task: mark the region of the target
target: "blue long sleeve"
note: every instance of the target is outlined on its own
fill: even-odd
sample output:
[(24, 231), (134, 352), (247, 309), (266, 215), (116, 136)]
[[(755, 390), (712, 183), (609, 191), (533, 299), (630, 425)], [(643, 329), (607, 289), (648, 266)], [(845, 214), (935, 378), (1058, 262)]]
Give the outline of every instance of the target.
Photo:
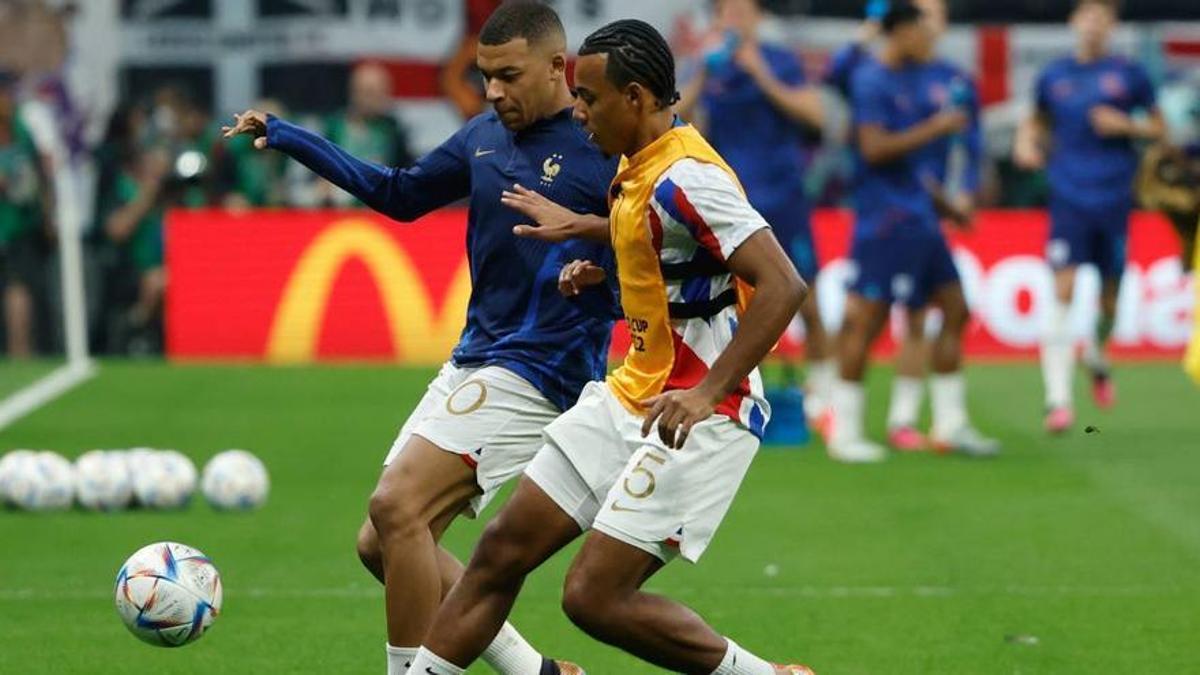
[(408, 168), (385, 167), (355, 158), (340, 147), (317, 134), (273, 116), (269, 116), (266, 135), (268, 146), (289, 155), (317, 174), (353, 195), (369, 207), (399, 221), (412, 221), (431, 211), (470, 195), (471, 180), (461, 131)]
[(967, 163), (963, 178), (963, 188), (968, 194), (977, 195), (980, 191), (982, 170), (985, 160), (985, 153), (981, 113), (981, 107), (977, 87), (971, 82), (968, 109), (970, 117), (970, 124), (967, 130), (965, 140)]

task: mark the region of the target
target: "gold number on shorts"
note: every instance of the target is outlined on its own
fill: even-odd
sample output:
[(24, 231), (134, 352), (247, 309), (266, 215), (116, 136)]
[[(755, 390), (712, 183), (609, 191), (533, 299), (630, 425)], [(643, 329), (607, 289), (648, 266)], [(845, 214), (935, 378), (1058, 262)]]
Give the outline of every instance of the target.
[[(625, 492), (630, 496), (636, 499), (643, 499), (649, 496), (655, 491), (656, 485), (656, 479), (654, 473), (649, 469), (645, 465), (648, 460), (655, 462), (660, 465), (666, 464), (666, 458), (658, 456), (652, 452), (647, 452), (637, 463), (634, 468), (630, 471), (630, 475), (625, 478), (623, 485)], [(646, 486), (643, 490), (635, 492), (631, 487), (630, 480), (634, 474), (644, 474), (646, 478)]]
[[(468, 380), (455, 390), (446, 400), (446, 410), (453, 415), (466, 415), (474, 412), (483, 406), (487, 398), (487, 388), (484, 382), (477, 380)], [(469, 396), (465, 394), (469, 387), (477, 389), (475, 400), (466, 405), (462, 405)]]

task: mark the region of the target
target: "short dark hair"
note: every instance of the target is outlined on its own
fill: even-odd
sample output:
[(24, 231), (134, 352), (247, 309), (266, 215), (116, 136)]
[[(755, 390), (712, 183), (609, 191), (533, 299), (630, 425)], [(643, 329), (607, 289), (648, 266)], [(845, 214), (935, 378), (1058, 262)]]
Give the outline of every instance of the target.
[(493, 12), (480, 31), (479, 40), (481, 44), (493, 46), (504, 44), (516, 39), (524, 38), (531, 44), (542, 42), (550, 38), (557, 38), (565, 44), (565, 30), (557, 13), (549, 6), (538, 0), (508, 0)]
[(884, 33), (890, 33), (903, 26), (919, 21), (923, 15), (922, 11), (915, 5), (907, 0), (893, 0), (889, 6), (881, 21), (881, 26)]
[(675, 60), (668, 44), (661, 34), (651, 25), (641, 20), (626, 19), (613, 22), (597, 30), (585, 39), (579, 50), (579, 55), (604, 54), (608, 55), (606, 74), (609, 80), (619, 87), (624, 87), (635, 81), (649, 90), (659, 101), (662, 107), (667, 107), (678, 101), (679, 95), (676, 89)]

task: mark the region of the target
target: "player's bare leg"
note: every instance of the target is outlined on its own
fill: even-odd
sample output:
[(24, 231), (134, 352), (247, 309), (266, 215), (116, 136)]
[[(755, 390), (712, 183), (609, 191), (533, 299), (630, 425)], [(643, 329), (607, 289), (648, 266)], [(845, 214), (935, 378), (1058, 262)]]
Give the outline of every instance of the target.
[(807, 365), (806, 387), (804, 403), (805, 413), (810, 425), (824, 437), (828, 438), (830, 420), (829, 413), (833, 385), (837, 374), (837, 363), (831, 348), (829, 336), (820, 315), (816, 293), (811, 293), (801, 306), (799, 314), (805, 329), (805, 358)]
[(572, 565), (566, 580), (563, 597), (564, 611), (575, 624), (595, 639), (620, 648), (644, 660), (671, 671), (701, 675), (733, 673), (761, 673), (765, 675), (802, 671), (784, 670), (742, 649), (716, 632), (693, 610), (671, 599), (640, 590), (644, 583), (663, 566), (663, 562), (652, 554), (597, 531), (591, 531)]
[(28, 288), (24, 283), (14, 282), (4, 287), (3, 300), (7, 338), (7, 355), (14, 359), (24, 359), (31, 358), (33, 354), (32, 328), (33, 324), (33, 300)]
[(476, 547), (467, 570), (447, 596), (425, 640), (420, 658), (426, 658), (448, 670), (465, 668), (478, 658), (505, 622), (526, 576), (548, 558), (581, 534), (580, 526), (531, 480), (523, 476), (508, 503), (486, 528)]
[(870, 348), (887, 321), (889, 310), (888, 303), (869, 300), (857, 293), (851, 293), (848, 297), (843, 325), (838, 340), (839, 378), (834, 387), (832, 401), (832, 430), (828, 452), (833, 459), (846, 462), (881, 462), (886, 456), (883, 448), (866, 440), (864, 433), (865, 395), (863, 383)]
[(942, 328), (933, 344), (931, 393), (933, 417), (932, 443), (941, 452), (955, 452), (978, 457), (996, 455), (1000, 449), (999, 442), (982, 435), (971, 425), (967, 411), (965, 378), (962, 371), (962, 350), (965, 330), (970, 318), (970, 313), (960, 282), (943, 285), (934, 292), (933, 301), (943, 312)]
[[(388, 624), (388, 650), (389, 672), (403, 673), (411, 663), (441, 601), (464, 571), (461, 563), (437, 544), (444, 532), (478, 492), (474, 471), (456, 454), (444, 451), (420, 436), (413, 436), (382, 476), (371, 500), (370, 517), (360, 531), (358, 545), (360, 558), (372, 573), (381, 570), (384, 581)], [(498, 672), (511, 675), (535, 671), (543, 667), (545, 660), (511, 625), (502, 622), (483, 652), (484, 659)], [(560, 664), (567, 673), (572, 665)]]
[(1100, 308), (1099, 317), (1094, 331), (1086, 342), (1083, 354), (1083, 362), (1090, 372), (1093, 397), (1098, 407), (1104, 409), (1111, 408), (1116, 403), (1116, 390), (1111, 375), (1111, 367), (1106, 355), (1107, 346), (1115, 324), (1119, 287), (1119, 278), (1103, 279), (1100, 297)]
[(888, 415), (888, 442), (893, 449), (903, 452), (928, 450), (928, 439), (918, 429), (918, 419), (922, 402), (927, 366), (931, 357), (931, 344), (925, 333), (927, 311), (922, 308), (905, 310), (905, 329), (898, 347), (896, 359), (896, 373), (893, 382)]
[(1045, 391), (1047, 415), (1045, 422), (1046, 430), (1052, 433), (1064, 433), (1074, 424), (1072, 388), (1075, 361), (1074, 346), (1069, 323), (1069, 312), (1075, 285), (1076, 268), (1072, 266), (1057, 271), (1054, 278), (1055, 292), (1041, 346), (1041, 361)]

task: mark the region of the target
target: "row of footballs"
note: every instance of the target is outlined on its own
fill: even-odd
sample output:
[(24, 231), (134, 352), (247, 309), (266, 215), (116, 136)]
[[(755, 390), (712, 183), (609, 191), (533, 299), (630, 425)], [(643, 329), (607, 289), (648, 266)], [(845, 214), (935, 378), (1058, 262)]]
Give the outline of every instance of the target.
[[(13, 450), (0, 458), (0, 501), (28, 511), (63, 510), (76, 503), (86, 510), (114, 511), (134, 506), (150, 509), (176, 509), (187, 505), (197, 487), (197, 469), (189, 458), (178, 451), (138, 448), (129, 450), (95, 450), (84, 453), (73, 463), (57, 453), (47, 451)], [(221, 510), (242, 510), (256, 508), (265, 502), (269, 489), (269, 478), (264, 464), (252, 454), (243, 450), (227, 450), (216, 455), (206, 464), (199, 481), (201, 491), (212, 506)]]

